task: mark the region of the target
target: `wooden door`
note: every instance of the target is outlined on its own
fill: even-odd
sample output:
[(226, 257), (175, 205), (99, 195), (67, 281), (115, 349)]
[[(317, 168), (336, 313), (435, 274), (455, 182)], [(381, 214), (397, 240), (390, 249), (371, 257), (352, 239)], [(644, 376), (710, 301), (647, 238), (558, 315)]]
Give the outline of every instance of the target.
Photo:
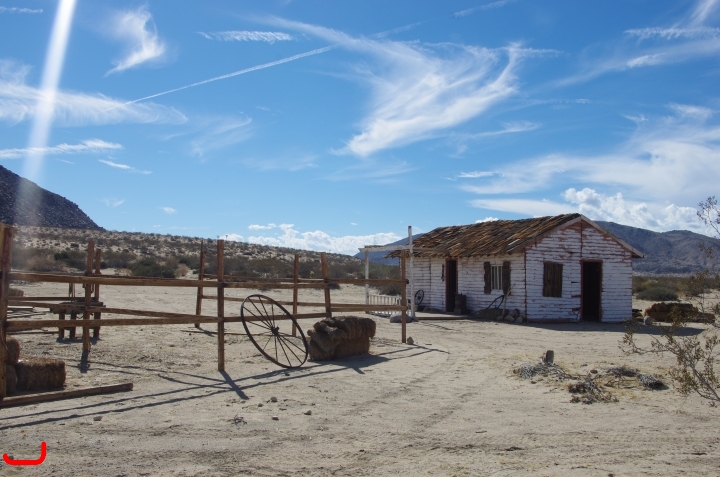
[(581, 290), (581, 299), (582, 319), (586, 321), (600, 321), (601, 317), (602, 281), (602, 262), (596, 261), (587, 261), (582, 263)]

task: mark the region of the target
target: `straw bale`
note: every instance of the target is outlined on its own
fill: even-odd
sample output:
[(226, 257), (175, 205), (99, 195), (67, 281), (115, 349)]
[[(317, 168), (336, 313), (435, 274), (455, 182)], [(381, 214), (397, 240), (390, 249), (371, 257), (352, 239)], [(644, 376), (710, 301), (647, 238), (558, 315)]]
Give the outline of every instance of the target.
[(10, 365), (6, 365), (6, 394), (12, 394), (16, 391), (18, 382), (18, 378), (14, 367)]
[(370, 343), (368, 338), (361, 338), (359, 339), (343, 341), (335, 348), (334, 359), (339, 359), (347, 357), (365, 354), (369, 352)]
[(671, 303), (661, 302), (656, 303), (645, 309), (644, 316), (649, 316), (656, 322), (671, 322), (678, 313), (680, 317), (689, 322), (702, 322), (706, 321), (715, 322), (715, 316), (711, 313), (702, 313), (696, 307), (689, 303)]
[(18, 361), (20, 356), (21, 350), (20, 342), (16, 338), (8, 336), (6, 339), (7, 350), (6, 357), (6, 364), (15, 365)]
[(9, 290), (8, 296), (11, 297), (24, 297), (24, 291), (20, 289), (10, 287)]
[(57, 359), (28, 356), (24, 356), (15, 366), (18, 380), (18, 389), (28, 391), (32, 391), (57, 388), (63, 388), (66, 378), (66, 371), (65, 362)]
[(314, 324), (313, 329), (308, 331), (309, 343), (309, 352), (311, 360), (330, 360), (369, 352), (369, 338), (375, 336), (376, 324), (371, 318), (351, 317), (338, 318), (333, 317), (324, 319)]

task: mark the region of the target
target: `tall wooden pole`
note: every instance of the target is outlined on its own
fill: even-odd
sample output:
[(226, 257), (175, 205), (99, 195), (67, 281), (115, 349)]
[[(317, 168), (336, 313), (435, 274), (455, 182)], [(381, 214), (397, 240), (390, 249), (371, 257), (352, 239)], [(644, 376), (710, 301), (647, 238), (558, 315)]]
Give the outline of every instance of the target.
[[(294, 279), (293, 281), (296, 286), (299, 281), (299, 254), (294, 254)], [(298, 313), (298, 290), (297, 286), (293, 288), (293, 316)], [(292, 336), (297, 336), (297, 328), (295, 323), (293, 321), (292, 328)]]
[(401, 312), (401, 325), (402, 329), (401, 338), (402, 343), (406, 343), (406, 331), (407, 311), (406, 313), (407, 305), (407, 287), (405, 283), (406, 279), (406, 255), (405, 251), (401, 251), (401, 278), (403, 282), (401, 286), (401, 302), (404, 308)]
[[(87, 276), (91, 276), (93, 272), (93, 267), (94, 249), (95, 245), (94, 241), (90, 240), (87, 246), (87, 257), (85, 275)], [(91, 305), (93, 288), (93, 284), (87, 283), (85, 286), (85, 308), (83, 314), (83, 320), (90, 320), (90, 313), (88, 310)], [(90, 342), (90, 329), (86, 327), (83, 327), (83, 353), (85, 354), (89, 353), (91, 347)]]
[[(365, 252), (365, 279), (369, 279), (369, 251), (366, 247)], [(365, 283), (365, 304), (369, 306), (369, 285)]]
[(329, 274), (326, 253), (321, 251), (321, 262), (322, 274), (325, 285), (324, 288), (325, 301), (326, 317), (329, 318), (332, 316), (331, 307), (331, 303), (329, 283), (328, 284)]
[[(102, 252), (100, 248), (95, 251), (95, 273), (100, 275), (101, 271), (101, 256)], [(95, 292), (94, 301), (99, 304), (100, 300), (100, 285), (96, 283), (95, 288)], [(93, 338), (98, 339), (100, 335), (100, 326), (93, 328)], [(101, 312), (94, 312), (94, 319), (97, 320), (101, 319)]]
[[(218, 277), (217, 300), (217, 316), (220, 318), (224, 318), (224, 284), (222, 283), (224, 278), (224, 240), (217, 240), (217, 273)], [(218, 320), (218, 371), (225, 371), (225, 357), (224, 353), (225, 335), (224, 320)]]
[[(198, 274), (198, 280), (201, 281), (204, 279), (204, 270), (205, 266), (206, 254), (204, 239), (201, 243), (200, 260)], [(196, 315), (201, 315), (202, 313), (203, 287), (198, 287), (197, 293), (196, 310)], [(200, 328), (200, 324), (196, 323), (194, 328)]]
[(9, 292), (9, 285), (10, 281), (8, 276), (11, 269), (11, 264), (12, 242), (15, 229), (10, 226), (0, 223), (0, 400), (5, 398), (6, 394), (6, 369), (7, 355), (6, 336), (7, 312)]
[(414, 287), (414, 276), (413, 247), (412, 226), (408, 226), (408, 234), (409, 256), (409, 268), (410, 274), (409, 278), (411, 309), (411, 316), (414, 321), (415, 317), (415, 309), (414, 296), (415, 292)]

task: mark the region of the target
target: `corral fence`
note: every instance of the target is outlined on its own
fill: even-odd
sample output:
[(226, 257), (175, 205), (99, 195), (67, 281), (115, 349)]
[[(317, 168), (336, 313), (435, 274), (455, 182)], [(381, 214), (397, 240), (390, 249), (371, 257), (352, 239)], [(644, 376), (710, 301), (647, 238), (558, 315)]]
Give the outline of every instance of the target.
[(385, 309), (386, 306), (400, 306), (402, 302), (402, 296), (370, 294), (367, 296), (368, 305), (372, 307), (367, 313), (383, 317), (391, 316), (395, 311)]
[[(278, 301), (284, 306), (291, 306), (294, 319), (314, 319), (330, 317), (335, 313), (374, 311), (402, 313), (401, 341), (406, 343), (406, 297), (405, 256), (401, 260), (401, 280), (329, 278), (326, 254), (321, 252), (322, 279), (299, 278), (299, 255), (295, 254), (293, 278), (265, 278), (224, 275), (224, 240), (217, 240), (217, 275), (205, 274), (206, 246), (201, 244), (199, 278), (195, 280), (100, 275), (100, 265), (102, 252), (92, 240), (88, 242), (85, 274), (43, 273), (11, 270), (12, 242), (17, 230), (0, 222), (0, 249), (2, 253), (0, 263), (0, 400), (6, 396), (6, 334), (20, 331), (47, 328), (82, 328), (83, 357), (87, 358), (91, 348), (90, 329), (94, 330), (95, 337), (99, 337), (100, 327), (186, 324), (217, 323), (218, 371), (225, 371), (225, 323), (242, 322), (241, 316), (225, 316), (225, 301), (243, 301), (244, 297), (225, 297), (225, 289), (267, 289), (292, 291), (292, 300)], [(195, 313), (176, 313), (111, 307), (101, 301), (100, 286), (157, 287), (175, 287), (198, 288)], [(332, 303), (331, 287), (339, 284), (360, 285), (401, 285), (402, 295), (399, 302), (379, 304)], [(9, 296), (10, 281), (80, 284), (84, 289), (84, 297), (70, 298), (66, 296)], [(77, 320), (22, 319), (7, 316), (10, 305), (22, 305), (47, 309), (59, 314), (70, 312), (83, 317)], [(298, 299), (299, 290), (323, 289), (325, 299), (320, 302), (303, 302)], [(202, 300), (214, 300), (217, 305), (217, 316), (202, 314)], [(324, 312), (302, 313), (299, 308), (322, 307)], [(104, 313), (134, 317), (101, 319)], [(214, 290), (215, 294), (205, 293), (209, 289)]]

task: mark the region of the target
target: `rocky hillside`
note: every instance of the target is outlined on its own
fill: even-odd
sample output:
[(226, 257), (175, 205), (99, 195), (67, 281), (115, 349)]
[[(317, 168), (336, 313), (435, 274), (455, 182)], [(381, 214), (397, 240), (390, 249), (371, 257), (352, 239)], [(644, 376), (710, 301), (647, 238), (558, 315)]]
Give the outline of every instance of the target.
[[(688, 274), (705, 269), (720, 271), (720, 240), (709, 237), (689, 231), (680, 230), (665, 232), (655, 232), (643, 229), (618, 224), (611, 222), (597, 221), (600, 226), (645, 254), (645, 258), (633, 260), (634, 272), (640, 274)], [(700, 247), (708, 247), (714, 252), (709, 257)]]
[[(0, 222), (16, 225), (84, 229), (99, 229), (101, 228), (74, 203), (57, 194), (51, 192), (40, 187), (36, 184), (15, 174), (2, 166), (0, 166)], [(22, 196), (18, 195), (21, 188), (23, 192)]]

